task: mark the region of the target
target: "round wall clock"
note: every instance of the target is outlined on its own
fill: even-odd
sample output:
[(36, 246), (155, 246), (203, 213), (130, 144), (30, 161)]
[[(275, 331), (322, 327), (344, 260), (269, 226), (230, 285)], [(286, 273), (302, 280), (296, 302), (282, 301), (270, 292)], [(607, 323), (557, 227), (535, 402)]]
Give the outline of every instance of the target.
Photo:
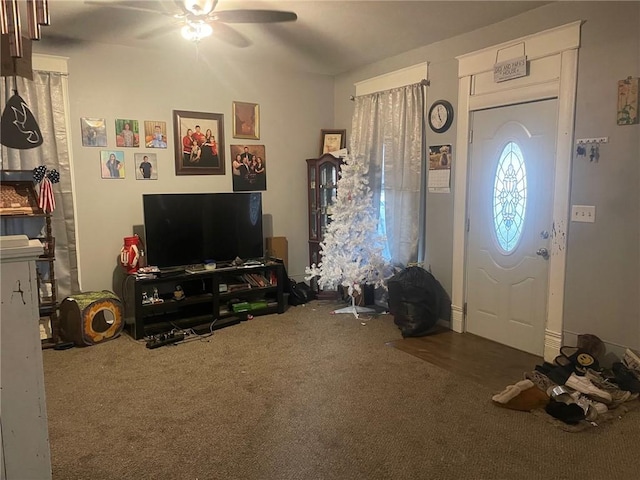
[(432, 105), (429, 111), (428, 121), (431, 129), (437, 133), (442, 133), (448, 130), (452, 124), (454, 115), (453, 107), (450, 102), (443, 100), (437, 100)]

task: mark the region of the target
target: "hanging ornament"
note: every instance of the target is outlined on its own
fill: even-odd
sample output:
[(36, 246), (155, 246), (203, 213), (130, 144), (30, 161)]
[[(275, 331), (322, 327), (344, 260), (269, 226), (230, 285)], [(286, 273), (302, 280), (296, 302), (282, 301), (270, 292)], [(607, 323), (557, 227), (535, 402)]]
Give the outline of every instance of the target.
[(29, 149), (39, 147), (43, 142), (42, 134), (33, 113), (29, 109), (25, 101), (16, 93), (8, 101), (0, 120), (0, 127), (1, 143), (9, 148), (20, 149)]
[(46, 166), (42, 165), (35, 168), (34, 168), (33, 172), (33, 176), (34, 180), (36, 183), (40, 183), (45, 177), (47, 171)]
[(46, 166), (41, 165), (33, 169), (33, 178), (36, 183), (40, 183), (39, 196), (39, 201), (38, 199), (39, 206), (43, 211), (51, 213), (55, 208), (55, 199), (53, 189), (53, 183), (58, 183), (60, 179), (59, 173), (56, 169), (47, 170)]
[(53, 183), (58, 183), (60, 180), (60, 175), (58, 171), (54, 169), (47, 171), (47, 178)]

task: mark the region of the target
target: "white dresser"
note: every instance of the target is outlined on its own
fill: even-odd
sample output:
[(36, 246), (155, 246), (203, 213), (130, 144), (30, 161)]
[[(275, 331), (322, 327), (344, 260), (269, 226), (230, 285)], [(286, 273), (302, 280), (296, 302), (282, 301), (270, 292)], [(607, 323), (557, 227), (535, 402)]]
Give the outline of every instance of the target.
[(37, 240), (13, 237), (0, 237), (0, 280), (1, 288), (0, 333), (0, 384), (1, 388), (0, 411), (0, 439), (2, 447), (0, 451), (0, 476), (3, 480), (48, 479), (52, 477), (45, 396), (42, 351), (39, 329), (39, 304), (35, 261), (38, 256), (43, 254), (42, 244)]

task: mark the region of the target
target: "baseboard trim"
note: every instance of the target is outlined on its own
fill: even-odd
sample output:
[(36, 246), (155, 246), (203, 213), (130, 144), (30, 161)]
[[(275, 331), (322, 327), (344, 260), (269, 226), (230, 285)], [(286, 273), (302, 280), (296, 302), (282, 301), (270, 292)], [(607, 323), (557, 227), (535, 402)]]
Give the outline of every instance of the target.
[(452, 330), (458, 333), (464, 332), (464, 313), (462, 308), (454, 305), (452, 305), (451, 310), (451, 326)]
[(545, 328), (544, 351), (544, 360), (548, 362), (553, 363), (554, 359), (558, 356), (560, 352), (560, 348), (562, 344), (562, 333), (549, 330)]

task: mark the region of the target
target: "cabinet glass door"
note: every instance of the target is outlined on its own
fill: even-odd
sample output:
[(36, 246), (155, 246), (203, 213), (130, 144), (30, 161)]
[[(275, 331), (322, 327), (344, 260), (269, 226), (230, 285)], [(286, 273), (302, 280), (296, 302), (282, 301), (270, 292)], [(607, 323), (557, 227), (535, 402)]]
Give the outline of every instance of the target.
[(317, 205), (317, 191), (316, 187), (317, 183), (316, 176), (316, 171), (315, 167), (309, 166), (309, 213), (310, 239), (318, 239), (318, 228)]
[(332, 205), (335, 201), (337, 193), (337, 169), (335, 165), (331, 163), (324, 163), (319, 166), (320, 183), (320, 226), (321, 238), (323, 238), (330, 219)]

